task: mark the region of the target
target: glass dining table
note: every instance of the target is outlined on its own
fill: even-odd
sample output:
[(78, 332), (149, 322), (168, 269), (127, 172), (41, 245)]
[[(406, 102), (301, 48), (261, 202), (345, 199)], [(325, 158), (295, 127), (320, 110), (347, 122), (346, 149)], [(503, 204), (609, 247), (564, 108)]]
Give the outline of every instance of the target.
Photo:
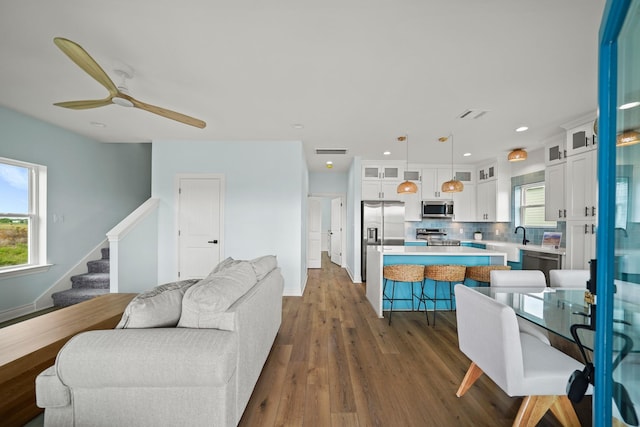
[[(514, 309), (516, 315), (544, 328), (549, 331), (569, 340), (575, 341), (571, 333), (571, 326), (575, 324), (584, 325), (589, 325), (591, 321), (589, 304), (585, 300), (585, 289), (553, 288), (525, 288), (521, 287), (507, 288), (478, 287), (474, 289)], [(614, 341), (620, 341), (620, 345), (624, 344), (622, 339), (615, 340), (615, 336), (630, 338), (632, 345), (631, 352), (640, 352), (640, 308), (637, 304), (617, 300), (614, 311)], [(578, 336), (583, 346), (591, 350), (594, 350), (595, 331), (588, 328), (578, 328)]]

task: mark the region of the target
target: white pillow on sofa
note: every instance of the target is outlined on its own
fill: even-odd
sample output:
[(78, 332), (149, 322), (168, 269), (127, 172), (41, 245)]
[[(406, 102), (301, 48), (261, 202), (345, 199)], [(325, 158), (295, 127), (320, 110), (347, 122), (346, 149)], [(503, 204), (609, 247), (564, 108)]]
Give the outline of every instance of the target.
[(239, 261), (228, 267), (211, 274), (186, 291), (182, 300), (182, 313), (177, 326), (188, 328), (207, 328), (232, 330), (234, 325), (230, 323), (234, 320), (225, 311), (236, 301), (257, 283), (256, 274), (251, 263), (247, 261)]
[(123, 328), (150, 328), (175, 327), (180, 319), (182, 308), (182, 300), (186, 290), (199, 281), (199, 279), (190, 279), (161, 285), (138, 295), (128, 304), (116, 329)]
[(256, 274), (257, 281), (262, 280), (266, 275), (277, 267), (277, 260), (276, 256), (272, 255), (267, 255), (250, 260), (250, 262)]

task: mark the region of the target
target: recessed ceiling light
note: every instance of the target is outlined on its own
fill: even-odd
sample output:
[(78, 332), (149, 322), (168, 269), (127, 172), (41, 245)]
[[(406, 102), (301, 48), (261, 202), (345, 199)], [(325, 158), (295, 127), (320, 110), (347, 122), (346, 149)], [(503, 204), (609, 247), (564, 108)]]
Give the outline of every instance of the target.
[(90, 126), (91, 125), (95, 127), (103, 128), (107, 126), (103, 123), (99, 122), (92, 122), (94, 121), (90, 122)]
[(632, 102), (624, 104), (619, 107), (620, 110), (624, 110), (633, 108), (639, 106), (640, 106), (640, 102), (636, 101), (634, 102)]
[(386, 151), (382, 153), (384, 154), (383, 155), (387, 156), (391, 155), (391, 152), (390, 151)]
[(302, 124), (291, 124), (292, 128), (297, 129), (303, 129), (304, 127), (304, 125)]
[(471, 153), (468, 152), (463, 154), (464, 157), (468, 157), (471, 156)]
[(528, 128), (527, 126), (521, 126), (516, 129), (516, 132), (523, 132), (529, 129)]

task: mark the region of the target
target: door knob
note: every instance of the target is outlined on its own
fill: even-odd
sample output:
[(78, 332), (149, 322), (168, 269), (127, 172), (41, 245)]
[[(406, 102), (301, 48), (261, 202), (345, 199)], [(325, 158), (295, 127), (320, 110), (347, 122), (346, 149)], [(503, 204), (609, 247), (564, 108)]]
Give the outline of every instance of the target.
[(218, 240), (211, 240), (206, 243), (208, 243), (217, 244), (218, 242)]

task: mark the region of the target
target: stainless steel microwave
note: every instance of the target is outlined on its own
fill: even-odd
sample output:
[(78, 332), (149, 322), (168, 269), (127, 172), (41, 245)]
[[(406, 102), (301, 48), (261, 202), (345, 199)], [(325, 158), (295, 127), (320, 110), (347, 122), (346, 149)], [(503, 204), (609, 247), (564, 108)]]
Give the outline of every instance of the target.
[(425, 201), (422, 201), (422, 218), (453, 218), (454, 212), (454, 205), (452, 200), (429, 200)]

